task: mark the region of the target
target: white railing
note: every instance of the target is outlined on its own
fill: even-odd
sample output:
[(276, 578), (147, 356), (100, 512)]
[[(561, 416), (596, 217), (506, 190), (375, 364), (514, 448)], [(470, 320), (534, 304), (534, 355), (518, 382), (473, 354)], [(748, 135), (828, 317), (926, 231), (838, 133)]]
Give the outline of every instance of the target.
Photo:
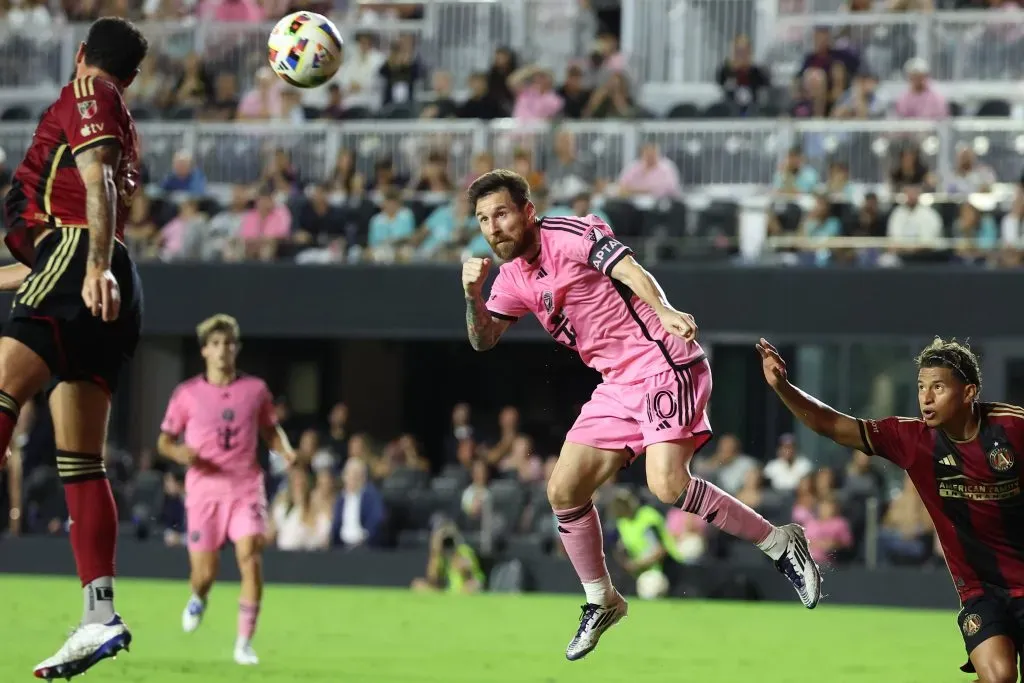
[(641, 83), (707, 83), (713, 81), (716, 70), (729, 54), (733, 37), (742, 34), (751, 37), (758, 62), (771, 66), (779, 81), (792, 75), (813, 46), (812, 34), (815, 27), (830, 27), (837, 45), (846, 43), (854, 47), (864, 64), (883, 79), (901, 79), (900, 71), (909, 58), (917, 56), (928, 59), (934, 78), (941, 80), (1017, 82), (1024, 73), (1024, 11), (999, 11), (912, 13), (842, 13), (831, 0), (798, 0), (787, 2), (771, 0), (623, 0), (623, 45)]
[[(720, 120), (657, 121), (631, 124), (614, 122), (566, 123), (560, 128), (573, 136), (578, 154), (590, 162), (598, 179), (613, 181), (625, 166), (638, 157), (643, 144), (654, 143), (678, 166), (684, 187), (696, 188), (729, 185), (769, 186), (789, 148), (800, 145), (808, 162), (824, 176), (830, 161), (845, 162), (855, 183), (885, 183), (900, 147), (918, 145), (925, 164), (942, 178), (951, 178), (958, 144), (971, 146), (980, 161), (992, 167), (1000, 182), (1017, 182), (1024, 167), (1024, 122), (1004, 119), (951, 119), (946, 121)], [(168, 172), (173, 154), (181, 148), (192, 151), (211, 183), (248, 182), (258, 178), (271, 150), (285, 149), (303, 178), (310, 181), (329, 178), (341, 150), (351, 150), (361, 173), (370, 174), (377, 159), (391, 158), (400, 174), (413, 175), (429, 151), (438, 150), (448, 155), (450, 176), (460, 182), (471, 173), (474, 153), (490, 151), (499, 166), (511, 166), (513, 153), (520, 148), (531, 152), (535, 166), (542, 170), (552, 166), (554, 128), (544, 125), (526, 127), (506, 119), (488, 123), (472, 121), (362, 121), (292, 125), (269, 124), (139, 123), (144, 158), (154, 179)], [(0, 144), (9, 159), (19, 159), (28, 147), (34, 126), (30, 124), (1, 124)]]

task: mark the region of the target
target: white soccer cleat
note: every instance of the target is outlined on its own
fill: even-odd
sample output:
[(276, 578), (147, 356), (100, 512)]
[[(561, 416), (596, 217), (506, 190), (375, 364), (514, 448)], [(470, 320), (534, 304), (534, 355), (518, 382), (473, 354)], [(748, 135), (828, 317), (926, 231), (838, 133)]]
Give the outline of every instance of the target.
[(234, 659), (237, 664), (245, 666), (251, 666), (259, 664), (259, 659), (250, 642), (236, 642), (234, 653)]
[(803, 528), (797, 524), (788, 524), (779, 528), (786, 535), (788, 540), (785, 552), (775, 563), (776, 568), (787, 578), (794, 587), (805, 607), (812, 610), (819, 601), (821, 594), (821, 576), (819, 568), (810, 555), (809, 545)]
[(58, 652), (35, 667), (34, 674), (37, 678), (52, 680), (57, 678), (70, 679), (74, 676), (82, 674), (98, 662), (106, 658), (115, 658), (121, 650), (128, 650), (133, 637), (118, 614), (108, 624), (85, 624), (75, 629)]
[(198, 629), (202, 621), (205, 611), (206, 605), (200, 600), (193, 596), (188, 602), (182, 614), (182, 628), (184, 632), (191, 633)]
[(566, 650), (566, 658), (571, 661), (580, 660), (597, 647), (599, 640), (605, 631), (628, 615), (628, 605), (624, 598), (616, 592), (614, 601), (605, 607), (589, 603), (583, 605), (580, 620), (580, 624), (576, 634), (569, 644)]

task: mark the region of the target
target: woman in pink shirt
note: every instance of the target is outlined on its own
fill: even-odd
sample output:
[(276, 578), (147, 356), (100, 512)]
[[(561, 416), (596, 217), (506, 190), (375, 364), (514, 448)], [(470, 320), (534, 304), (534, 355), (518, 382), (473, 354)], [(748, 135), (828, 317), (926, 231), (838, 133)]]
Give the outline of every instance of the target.
[(798, 482), (795, 492), (795, 500), (792, 512), (792, 521), (806, 527), (810, 522), (814, 520), (815, 513), (818, 503), (818, 498), (815, 491), (813, 475), (807, 475)]
[(829, 497), (822, 500), (818, 505), (817, 518), (811, 518), (804, 522), (806, 536), (810, 542), (811, 557), (819, 564), (824, 564), (830, 560), (836, 551), (847, 549), (853, 546), (853, 538), (849, 523), (841, 514), (838, 504), (834, 498)]
[(533, 66), (519, 69), (509, 77), (510, 86), (516, 94), (513, 116), (518, 121), (548, 121), (560, 114), (564, 105), (562, 98), (555, 92), (553, 79), (550, 72)]
[(292, 218), (289, 210), (276, 202), (271, 192), (263, 191), (257, 198), (255, 206), (243, 215), (240, 227), (240, 234), (245, 244), (247, 257), (266, 261), (271, 260), (276, 256), (279, 243), (290, 238)]

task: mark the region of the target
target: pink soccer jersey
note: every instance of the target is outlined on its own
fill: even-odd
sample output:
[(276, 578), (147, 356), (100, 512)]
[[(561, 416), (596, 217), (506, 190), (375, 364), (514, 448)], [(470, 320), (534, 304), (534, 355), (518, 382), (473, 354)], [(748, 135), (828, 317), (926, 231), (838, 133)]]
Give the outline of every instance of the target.
[(633, 383), (679, 366), (685, 366), (705, 355), (698, 343), (685, 341), (667, 332), (661, 324), (655, 311), (609, 275), (613, 267), (633, 250), (615, 238), (610, 227), (595, 215), (583, 217), (546, 217), (541, 220), (539, 232), (541, 247), (539, 256), (531, 262), (518, 258), (502, 265), (490, 291), (487, 308), (495, 318), (514, 320), (532, 312), (555, 340), (577, 351), (585, 364), (601, 373), (605, 381), (617, 384)]
[(203, 464), (189, 469), (186, 475), (186, 492), (191, 497), (231, 495), (244, 495), (263, 490), (263, 473), (256, 457), (261, 428), (275, 426), (277, 422), (271, 394), (263, 380), (249, 376), (240, 376), (227, 386), (212, 385), (201, 375), (181, 383), (173, 393), (161, 427), (164, 433), (184, 438), (184, 443), (196, 451)]

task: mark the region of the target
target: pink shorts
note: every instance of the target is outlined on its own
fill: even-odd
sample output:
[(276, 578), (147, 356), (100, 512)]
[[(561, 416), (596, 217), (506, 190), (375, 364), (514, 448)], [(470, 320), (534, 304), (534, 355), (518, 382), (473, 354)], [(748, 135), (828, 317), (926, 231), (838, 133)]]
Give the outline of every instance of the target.
[(705, 358), (691, 365), (672, 369), (631, 384), (616, 384), (604, 382), (598, 385), (566, 437), (567, 441), (609, 450), (629, 449), (633, 460), (651, 444), (696, 438), (695, 451), (703, 447), (713, 436), (706, 409), (712, 391), (712, 378), (709, 364)]
[(265, 495), (258, 492), (237, 497), (225, 496), (215, 497), (205, 496), (193, 498), (186, 496), (186, 511), (188, 535), (188, 548), (193, 551), (212, 552), (220, 550), (228, 540), (234, 542), (247, 537), (264, 535), (267, 529), (267, 503)]

